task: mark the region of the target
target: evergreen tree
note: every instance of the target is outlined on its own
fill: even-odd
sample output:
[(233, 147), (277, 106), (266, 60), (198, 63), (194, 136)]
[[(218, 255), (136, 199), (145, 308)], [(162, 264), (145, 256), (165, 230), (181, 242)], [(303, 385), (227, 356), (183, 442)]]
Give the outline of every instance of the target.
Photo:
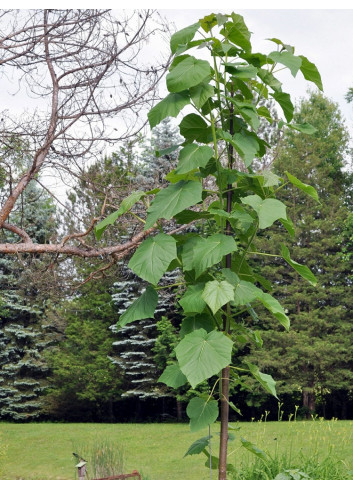
[[(47, 377), (48, 369), (43, 352), (55, 343), (57, 335), (45, 315), (48, 300), (50, 295), (35, 278), (39, 276), (40, 270), (44, 276), (45, 262), (41, 257), (33, 257), (23, 256), (18, 259), (12, 256), (2, 255), (0, 259), (0, 287), (1, 291), (0, 314), (0, 413), (1, 419), (22, 420), (33, 420), (42, 414), (43, 400), (42, 395), (48, 385)], [(20, 206), (16, 209), (13, 224), (24, 222), (27, 226), (31, 238), (34, 242), (43, 243), (48, 242), (51, 235), (55, 230), (54, 206), (50, 200), (42, 196), (40, 190), (32, 183), (25, 192)], [(7, 240), (13, 239), (8, 235)]]
[(95, 281), (87, 284), (80, 289), (80, 296), (71, 301), (67, 301), (61, 305), (60, 311), (65, 323), (65, 337), (47, 356), (48, 364), (51, 370), (50, 381), (51, 386), (46, 397), (46, 411), (51, 417), (73, 421), (115, 421), (114, 405), (120, 398), (120, 392), (121, 377), (110, 359), (112, 348), (113, 336), (108, 327), (117, 315), (107, 286), (107, 281)]
[(353, 387), (352, 359), (353, 349), (353, 330), (351, 292), (351, 266), (347, 260), (342, 259), (343, 233), (350, 211), (347, 207), (351, 176), (343, 171), (348, 153), (348, 134), (336, 104), (319, 94), (311, 93), (309, 99), (302, 101), (295, 118), (298, 123), (310, 122), (317, 130), (314, 135), (305, 135), (287, 130), (274, 171), (286, 169), (302, 181), (315, 187), (321, 202), (313, 207), (312, 200), (296, 189), (286, 190), (288, 213), (294, 223), (295, 234), (291, 239), (283, 227), (279, 226), (274, 230), (263, 232), (258, 247), (273, 255), (280, 255), (280, 244), (290, 244), (292, 259), (309, 267), (319, 280), (315, 289), (296, 274), (281, 258), (269, 257), (268, 267), (262, 268), (261, 272), (277, 285), (282, 294), (278, 298), (287, 311), (292, 322), (289, 333), (281, 333), (269, 317), (259, 317), (265, 349), (251, 353), (247, 358), (251, 360), (255, 355), (257, 364), (279, 381), (277, 392), (301, 397), (304, 410), (308, 414), (315, 411), (317, 398), (322, 400), (329, 395), (335, 395), (342, 408), (340, 415), (344, 417), (347, 398)]
[[(115, 324), (111, 328), (118, 338), (113, 342), (114, 349), (113, 362), (124, 372), (125, 388), (121, 398), (134, 397), (142, 399), (165, 397), (170, 397), (170, 393), (166, 392), (157, 382), (162, 370), (158, 368), (153, 351), (158, 335), (157, 322), (165, 316), (170, 318), (176, 316), (175, 297), (166, 287), (163, 295), (163, 299), (157, 307), (155, 319), (147, 319), (124, 326), (117, 330)], [(143, 291), (146, 285), (126, 267), (126, 274), (123, 280), (114, 284), (115, 290), (112, 299), (117, 309), (117, 317), (121, 316), (129, 306)], [(167, 286), (177, 281), (177, 273), (169, 273), (162, 286)]]

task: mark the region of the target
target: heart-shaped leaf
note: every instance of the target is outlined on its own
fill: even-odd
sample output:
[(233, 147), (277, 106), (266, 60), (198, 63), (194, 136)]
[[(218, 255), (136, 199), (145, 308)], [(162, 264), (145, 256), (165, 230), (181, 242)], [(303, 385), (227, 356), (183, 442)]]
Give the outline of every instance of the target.
[(166, 368), (160, 377), (159, 376), (158, 382), (161, 382), (175, 389), (182, 386), (187, 382), (187, 378), (185, 376), (181, 371), (179, 365), (175, 364), (174, 365), (170, 365), (166, 367)]
[(156, 196), (148, 210), (145, 229), (149, 229), (159, 218), (170, 219), (183, 210), (200, 202), (202, 198), (202, 186), (200, 182), (196, 181), (186, 181), (182, 180), (174, 184), (171, 184), (167, 187), (161, 190)]
[(230, 363), (233, 343), (229, 338), (219, 331), (213, 331), (208, 333), (203, 329), (199, 329), (185, 336), (175, 349), (176, 354), (181, 370), (186, 376), (192, 387), (195, 388), (198, 384), (212, 376), (217, 374)]
[(142, 242), (135, 252), (128, 265), (136, 275), (149, 282), (156, 285), (160, 279), (167, 270), (170, 263), (177, 257), (176, 246), (176, 242), (173, 237), (161, 233), (157, 235), (149, 238)]
[(213, 400), (208, 401), (203, 399), (199, 397), (193, 397), (188, 404), (186, 411), (187, 414), (190, 419), (190, 428), (191, 432), (197, 431), (207, 427), (215, 422), (218, 416), (219, 410), (217, 401)]

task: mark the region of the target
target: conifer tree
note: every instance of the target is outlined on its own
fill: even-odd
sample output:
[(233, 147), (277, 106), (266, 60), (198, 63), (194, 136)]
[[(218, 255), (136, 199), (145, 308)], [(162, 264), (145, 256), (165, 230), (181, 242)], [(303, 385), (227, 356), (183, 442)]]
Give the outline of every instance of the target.
[[(39, 279), (40, 269), (45, 277), (45, 261), (40, 257), (33, 257), (23, 256), (18, 260), (12, 256), (0, 256), (0, 286), (1, 292), (0, 315), (0, 417), (4, 419), (28, 421), (41, 416), (43, 407), (43, 394), (47, 386), (48, 366), (42, 353), (55, 343), (57, 335), (45, 315), (47, 303), (50, 298), (50, 291), (45, 290)], [(48, 242), (51, 235), (55, 230), (54, 206), (50, 200), (42, 196), (39, 188), (32, 183), (26, 190), (21, 204), (14, 215), (14, 225), (19, 221), (25, 222), (33, 241), (40, 243)]]
[[(342, 410), (338, 415), (344, 417), (347, 396), (353, 385), (352, 363), (353, 345), (353, 330), (351, 292), (351, 265), (341, 257), (345, 239), (344, 234), (345, 224), (352, 209), (348, 209), (351, 176), (344, 171), (348, 154), (348, 134), (336, 104), (319, 94), (312, 92), (307, 100), (302, 100), (295, 117), (297, 124), (309, 121), (317, 130), (314, 135), (300, 134), (287, 130), (278, 158), (272, 171), (282, 173), (284, 168), (305, 183), (315, 186), (320, 202), (313, 206), (313, 201), (296, 189), (286, 189), (286, 194), (281, 197), (288, 207), (288, 214), (294, 222), (295, 233), (291, 239), (281, 225), (263, 232), (259, 238), (261, 248), (271, 255), (268, 259), (268, 266), (262, 268), (261, 273), (275, 283), (275, 292), (282, 305), (287, 309), (291, 322), (291, 330), (285, 334), (279, 332), (269, 316), (260, 317), (258, 324), (263, 330), (261, 334), (264, 342), (264, 349), (250, 354), (249, 361), (255, 354), (259, 365), (279, 382), (277, 392), (290, 394), (297, 401), (301, 397), (304, 412), (308, 415), (315, 412), (317, 399), (322, 400), (335, 394)], [(318, 283), (316, 288), (305, 282), (289, 267), (273, 255), (280, 255), (281, 243), (291, 247), (291, 258), (309, 267), (317, 277)]]

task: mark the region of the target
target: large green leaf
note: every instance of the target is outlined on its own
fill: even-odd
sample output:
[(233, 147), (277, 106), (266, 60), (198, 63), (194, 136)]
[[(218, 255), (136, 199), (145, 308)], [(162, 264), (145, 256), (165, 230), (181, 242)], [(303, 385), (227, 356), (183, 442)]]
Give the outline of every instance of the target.
[(193, 39), (196, 33), (200, 26), (200, 22), (197, 22), (180, 30), (172, 35), (171, 37), (170, 44), (171, 51), (174, 55), (179, 45), (187, 44), (189, 42)]
[(204, 329), (199, 329), (185, 336), (175, 349), (176, 354), (181, 370), (186, 376), (192, 387), (195, 388), (198, 384), (212, 376), (217, 374), (231, 362), (231, 357), (233, 342), (221, 332), (215, 331), (208, 333)]
[(233, 301), (235, 306), (244, 305), (250, 303), (259, 297), (262, 293), (262, 291), (256, 287), (253, 283), (246, 281), (240, 280), (238, 276), (232, 272), (234, 277), (232, 279), (229, 272), (227, 273), (226, 269), (222, 269), (222, 273), (227, 276), (227, 280), (234, 280), (233, 286), (234, 286), (234, 296)]
[(262, 177), (263, 181), (262, 186), (265, 187), (277, 186), (279, 184), (280, 178), (275, 174), (269, 170), (264, 170), (261, 175), (260, 178)]
[(193, 397), (188, 404), (186, 411), (187, 414), (190, 419), (190, 427), (191, 433), (202, 429), (215, 422), (218, 416), (219, 411), (218, 406), (218, 402), (214, 400), (205, 400), (199, 397)]
[(209, 446), (210, 438), (212, 438), (212, 436), (206, 436), (199, 439), (192, 443), (192, 444), (187, 451), (184, 456), (185, 457), (189, 455), (199, 454), (202, 453), (205, 448)]
[(160, 279), (167, 270), (170, 263), (177, 257), (176, 242), (173, 237), (161, 233), (157, 235), (149, 238), (142, 242), (135, 252), (128, 265), (136, 275), (149, 282), (156, 285)]
[(215, 329), (215, 324), (213, 319), (210, 315), (206, 314), (198, 314), (184, 318), (181, 324), (180, 331), (180, 337), (182, 338), (188, 334), (198, 329), (203, 329), (209, 332)]
[(237, 133), (233, 136), (231, 143), (236, 149), (239, 154), (244, 161), (245, 165), (248, 167), (252, 162), (254, 158), (258, 155), (260, 148), (258, 140), (256, 136), (251, 133), (245, 132)]
[(268, 57), (277, 63), (279, 62), (280, 63), (289, 68), (293, 76), (294, 78), (302, 65), (302, 60), (300, 56), (295, 56), (289, 52), (284, 51), (282, 52), (274, 51), (269, 54)]
[(207, 282), (203, 292), (202, 297), (214, 314), (224, 305), (233, 300), (234, 296), (234, 288), (229, 282), (225, 281), (218, 282), (220, 281), (215, 280)]
[(212, 141), (212, 130), (210, 126), (208, 126), (204, 119), (200, 116), (196, 114), (192, 113), (185, 116), (179, 125), (180, 133), (186, 140), (191, 142), (195, 140), (202, 143), (208, 143)]
[(261, 106), (257, 108), (257, 112), (259, 116), (266, 118), (267, 121), (271, 124), (273, 123), (273, 119), (271, 114), (269, 110), (266, 106)]
[(202, 313), (206, 306), (206, 303), (202, 296), (202, 294), (204, 287), (204, 283), (196, 283), (198, 284), (188, 286), (187, 290), (183, 296), (179, 301), (180, 305), (183, 307), (184, 313)]
[(262, 303), (278, 320), (285, 328), (288, 331), (290, 326), (290, 321), (283, 308), (276, 298), (275, 300), (270, 294), (264, 293), (257, 297)]
[(169, 94), (160, 102), (151, 109), (148, 114), (148, 119), (150, 124), (151, 130), (167, 117), (176, 117), (179, 113), (190, 101), (189, 95), (187, 91), (184, 91), (179, 93), (173, 93)]
[(259, 368), (251, 363), (246, 361), (245, 363), (248, 365), (249, 369), (250, 372), (253, 376), (262, 386), (266, 391), (270, 392), (273, 396), (277, 398), (276, 390), (275, 387), (276, 383), (272, 377), (271, 375), (265, 374), (259, 371)]
[(176, 169), (176, 173), (182, 174), (187, 173), (192, 170), (201, 167), (201, 168), (205, 167), (210, 159), (213, 155), (212, 147), (206, 146), (201, 146), (193, 143), (184, 147), (180, 152), (179, 157), (179, 161), (178, 165)]
[(323, 88), (321, 77), (317, 67), (304, 56), (301, 55), (300, 57), (302, 60), (301, 68), (300, 69), (305, 79), (314, 83), (315, 83), (318, 88), (319, 88), (322, 92)]
[(222, 269), (222, 273), (225, 278), (233, 287), (233, 302), (235, 306), (241, 305), (245, 305), (255, 300), (258, 296), (262, 294), (262, 291), (256, 287), (253, 283), (246, 281), (240, 280), (237, 274), (228, 269)]
[(202, 242), (203, 238), (202, 238), (198, 235), (196, 236), (189, 237), (187, 241), (183, 244), (182, 251), (182, 257), (183, 269), (184, 271), (191, 270), (193, 269), (194, 265), (194, 251), (195, 247), (198, 242)]
[(120, 327), (124, 326), (129, 323), (143, 319), (149, 318), (153, 318), (154, 314), (158, 301), (158, 296), (156, 292), (152, 286), (147, 286), (146, 290), (142, 294), (142, 295), (131, 304), (125, 312), (121, 315), (117, 324)]
[(170, 219), (183, 210), (200, 202), (202, 198), (202, 186), (200, 182), (194, 181), (184, 181), (182, 180), (163, 189), (158, 193), (148, 210), (145, 229), (149, 229), (159, 218)]
[(236, 225), (244, 232), (246, 232), (252, 224), (254, 220), (250, 214), (248, 214), (240, 204), (235, 204), (231, 213), (231, 219), (233, 219), (237, 221)]
[(319, 198), (317, 192), (314, 187), (311, 186), (300, 181), (299, 179), (292, 175), (287, 171), (285, 172), (289, 180), (293, 185), (307, 194), (312, 197), (315, 201), (319, 202)]
[(281, 244), (281, 252), (282, 256), (289, 265), (295, 270), (305, 279), (312, 285), (315, 286), (317, 285), (317, 280), (316, 278), (307, 266), (298, 263), (290, 258), (290, 254), (289, 250), (285, 245)]
[(187, 181), (199, 181), (199, 176), (195, 175), (196, 171), (196, 169), (190, 171), (186, 173), (182, 174), (177, 173), (175, 169), (174, 169), (165, 176), (165, 180), (166, 180), (171, 183), (176, 183), (182, 180)]
[(275, 77), (273, 75), (271, 72), (265, 69), (261, 68), (262, 69), (258, 69), (258, 75), (259, 77), (262, 81), (276, 92), (281, 92), (282, 83)]
[(287, 219), (286, 210), (286, 206), (279, 200), (270, 198), (266, 199), (262, 199), (257, 195), (251, 195), (241, 199), (243, 203), (250, 205), (254, 209), (258, 215), (259, 221), (259, 228), (264, 229), (271, 226), (276, 220), (281, 219)]
[(192, 55), (183, 60), (169, 72), (166, 78), (168, 91), (173, 93), (185, 90), (195, 86), (202, 82), (205, 78), (209, 77), (211, 73), (211, 67), (208, 61), (196, 59)]
[[(236, 45), (242, 48), (246, 51), (251, 51), (251, 45), (250, 40), (251, 34), (246, 25), (242, 16), (233, 12), (231, 15), (233, 23), (226, 23), (227, 38)], [(221, 33), (224, 33), (223, 29)]]
[(292, 120), (294, 112), (294, 107), (291, 101), (290, 95), (286, 93), (282, 92), (273, 92), (272, 96), (278, 103), (281, 107), (286, 118), (287, 122), (289, 122)]
[(242, 80), (248, 80), (252, 78), (256, 78), (257, 74), (257, 70), (258, 71), (256, 67), (250, 65), (246, 66), (239, 65), (232, 63), (225, 63), (225, 71)]
[(187, 378), (185, 376), (181, 371), (179, 365), (175, 364), (166, 367), (166, 368), (160, 377), (159, 376), (158, 382), (161, 382), (172, 388), (177, 389), (177, 388), (182, 386), (187, 382)]
[(144, 191), (134, 191), (126, 198), (122, 201), (118, 210), (108, 216), (103, 220), (96, 225), (95, 230), (96, 239), (100, 240), (103, 233), (108, 226), (114, 224), (117, 219), (132, 208), (134, 204), (141, 200), (142, 197), (146, 195)]
[(200, 275), (209, 267), (219, 262), (224, 256), (237, 250), (237, 246), (235, 240), (231, 236), (227, 236), (222, 234), (215, 234), (207, 238), (200, 238), (195, 244), (193, 251), (193, 267), (196, 272), (196, 278)]
[(209, 85), (208, 80), (201, 82), (200, 84), (190, 88), (189, 93), (190, 91), (190, 96), (192, 100), (197, 108), (201, 108), (206, 102), (208, 99), (214, 95), (214, 90), (213, 86)]
[(256, 109), (254, 105), (253, 106), (251, 102), (236, 102), (236, 106), (239, 112), (243, 117), (245, 121), (249, 123), (252, 128), (256, 131), (257, 131), (260, 125), (260, 120)]

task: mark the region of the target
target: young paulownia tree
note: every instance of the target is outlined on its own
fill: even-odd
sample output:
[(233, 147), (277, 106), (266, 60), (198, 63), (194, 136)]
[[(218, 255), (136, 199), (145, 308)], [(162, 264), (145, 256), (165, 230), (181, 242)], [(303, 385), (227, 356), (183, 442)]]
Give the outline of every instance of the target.
[[(152, 235), (140, 244), (129, 262), (129, 268), (149, 284), (141, 295), (120, 318), (118, 325), (123, 326), (136, 320), (153, 317), (158, 301), (158, 283), (166, 271), (180, 269), (180, 278), (173, 286), (183, 295), (179, 301), (185, 316), (181, 326), (181, 340), (175, 349), (178, 362), (168, 366), (159, 380), (176, 389), (187, 382), (193, 388), (205, 380), (218, 376), (208, 395), (193, 397), (186, 408), (192, 432), (206, 428), (217, 420), (220, 414), (221, 425), (219, 458), (213, 456), (210, 462), (219, 469), (219, 479), (226, 479), (229, 407), (237, 409), (229, 400), (229, 382), (237, 381), (244, 370), (254, 376), (265, 389), (276, 395), (274, 379), (249, 362), (242, 369), (231, 366), (232, 349), (236, 340), (262, 343), (259, 333), (245, 326), (239, 319), (246, 312), (255, 318), (257, 305), (262, 305), (288, 330), (290, 321), (277, 299), (270, 295), (267, 281), (252, 270), (247, 260), (250, 256), (265, 254), (254, 247), (254, 239), (259, 231), (265, 230), (277, 220), (293, 236), (294, 228), (284, 205), (277, 197), (277, 190), (292, 184), (318, 201), (316, 190), (289, 173), (279, 176), (267, 169), (257, 174), (252, 167), (253, 160), (264, 156), (269, 146), (257, 133), (262, 118), (274, 123), (269, 111), (263, 103), (263, 99), (274, 99), (282, 109), (286, 121), (276, 121), (280, 128), (284, 126), (310, 134), (316, 130), (308, 123), (290, 124), (294, 109), (289, 94), (284, 92), (275, 72), (287, 67), (295, 77), (300, 70), (306, 80), (313, 82), (322, 90), (321, 78), (317, 68), (304, 56), (294, 55), (294, 48), (277, 39), (271, 39), (276, 49), (266, 55), (252, 52), (249, 31), (240, 15), (233, 13), (229, 15), (210, 14), (194, 24), (174, 34), (171, 39), (171, 51), (174, 56), (166, 80), (169, 94), (148, 113), (151, 129), (167, 117), (176, 117), (185, 106), (192, 110), (179, 122), (180, 133), (184, 138), (176, 168), (167, 175), (168, 187), (148, 192), (135, 192), (123, 201), (120, 208), (96, 227), (97, 238), (123, 213), (130, 212), (138, 201), (146, 204), (145, 230), (155, 229)], [(316, 280), (308, 268), (292, 260), (288, 247), (281, 245), (281, 257), (302, 276), (315, 286)], [(208, 456), (209, 435), (196, 441), (186, 452), (190, 455), (203, 452)], [(184, 229), (184, 233), (164, 233), (164, 220), (173, 220)], [(188, 52), (194, 48), (203, 48), (209, 52), (209, 60), (196, 58)], [(207, 233), (196, 233), (197, 225), (205, 222)], [(192, 224), (193, 232), (185, 232), (185, 224)], [(243, 445), (251, 450), (253, 446), (244, 440)]]

